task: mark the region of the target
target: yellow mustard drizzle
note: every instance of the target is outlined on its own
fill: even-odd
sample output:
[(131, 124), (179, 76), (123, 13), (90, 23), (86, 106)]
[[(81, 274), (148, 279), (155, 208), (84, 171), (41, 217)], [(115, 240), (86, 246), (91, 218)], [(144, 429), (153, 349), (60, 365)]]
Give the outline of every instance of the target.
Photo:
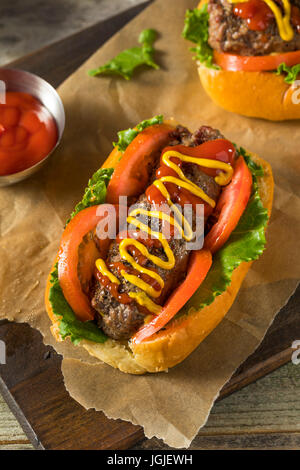
[(104, 276), (107, 276), (112, 283), (117, 283), (119, 286), (120, 282), (117, 277), (112, 274), (108, 269), (104, 260), (100, 258), (96, 260), (96, 267), (100, 273)]
[[(122, 259), (126, 261), (136, 270), (142, 274), (146, 274), (156, 281), (160, 286), (159, 290), (155, 289), (139, 277), (128, 273), (124, 269), (120, 272), (125, 280), (139, 288), (142, 292), (130, 292), (129, 296), (135, 300), (140, 305), (146, 307), (152, 314), (158, 314), (161, 310), (161, 306), (152, 301), (149, 297), (156, 298), (160, 296), (164, 286), (164, 282), (160, 275), (152, 270), (146, 268), (137, 263), (127, 250), (128, 246), (134, 246), (140, 251), (142, 255), (148, 259), (155, 265), (163, 269), (170, 270), (174, 268), (176, 262), (174, 255), (166, 238), (163, 233), (152, 230), (149, 226), (135, 218), (139, 215), (144, 215), (151, 218), (157, 218), (162, 221), (166, 221), (177, 229), (186, 241), (191, 241), (193, 237), (193, 232), (192, 228), (177, 206), (172, 203), (171, 196), (163, 183), (173, 183), (186, 189), (206, 202), (212, 207), (215, 208), (215, 201), (210, 198), (204, 191), (186, 177), (179, 166), (170, 159), (175, 157), (184, 162), (192, 163), (202, 167), (221, 170), (219, 174), (214, 179), (219, 185), (224, 186), (230, 182), (233, 174), (233, 169), (231, 165), (218, 160), (193, 157), (171, 150), (164, 153), (162, 158), (162, 162), (176, 172), (179, 177), (166, 176), (154, 181), (153, 184), (161, 193), (174, 214), (175, 218), (161, 211), (138, 208), (132, 210), (127, 218), (127, 223), (136, 226), (141, 232), (145, 232), (152, 238), (159, 240), (165, 253), (167, 260), (165, 261), (157, 256), (151, 254), (145, 246), (137, 240), (129, 238), (122, 240), (119, 245), (119, 251)], [(120, 283), (116, 277), (108, 271), (103, 260), (99, 259), (96, 262), (96, 266), (102, 274), (106, 275), (113, 282)]]
[[(138, 208), (131, 212), (130, 216), (130, 223), (140, 228), (140, 222), (132, 217), (134, 217), (137, 215), (144, 215), (148, 216), (152, 218), (157, 218), (163, 221), (167, 221), (171, 225), (175, 227), (186, 241), (191, 241), (193, 237), (193, 233), (191, 229), (187, 236), (178, 221), (169, 215), (161, 211), (154, 211), (156, 210), (147, 211), (143, 209)], [(148, 226), (141, 224), (147, 233), (151, 235), (151, 232)], [(170, 198), (169, 193), (168, 194), (168, 198)], [(161, 186), (165, 189), (164, 185)], [(172, 200), (171, 203), (172, 205)]]
[(161, 180), (155, 180), (152, 184), (159, 190), (166, 200), (169, 206), (176, 216), (177, 218), (181, 220), (181, 224), (187, 232), (187, 235), (185, 231), (183, 233), (184, 240), (191, 241), (193, 237), (193, 233), (192, 228), (188, 223), (177, 206), (173, 204), (170, 195), (168, 191)]
[(129, 295), (132, 298), (136, 300), (139, 304), (140, 305), (145, 307), (150, 311), (155, 314), (159, 314), (162, 308), (161, 306), (155, 303), (143, 292), (130, 292)]
[[(292, 27), (290, 22), (291, 16), (291, 6), (289, 0), (282, 0), (283, 4), (284, 12), (284, 16), (282, 13), (278, 5), (272, 0), (263, 0), (269, 7), (272, 11), (275, 17), (277, 24), (280, 36), (285, 41), (289, 41), (293, 39), (294, 35), (294, 31)], [(244, 3), (250, 0), (228, 0), (231, 4), (238, 3)]]

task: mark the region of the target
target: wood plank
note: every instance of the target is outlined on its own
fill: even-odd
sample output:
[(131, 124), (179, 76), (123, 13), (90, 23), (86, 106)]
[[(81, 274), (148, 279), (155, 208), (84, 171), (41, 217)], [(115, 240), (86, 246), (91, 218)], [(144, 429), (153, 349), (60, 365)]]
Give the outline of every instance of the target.
[(41, 76), (56, 87), (66, 79), (70, 75), (114, 34), (135, 16), (143, 10), (153, 0), (149, 0), (142, 3), (106, 20), (100, 22), (80, 32), (74, 34), (64, 39), (57, 41), (50, 45), (7, 64), (10, 67), (23, 69)]
[(28, 439), (24, 433), (20, 425), (17, 421), (14, 416), (9, 409), (7, 404), (4, 400), (0, 393), (0, 450), (6, 446), (11, 445), (30, 445)]
[[(300, 396), (299, 392), (300, 376), (300, 367), (290, 363), (274, 372), (270, 375), (217, 403), (213, 408), (207, 423), (192, 442), (191, 449), (285, 449), (300, 448)], [(167, 446), (157, 439), (152, 439), (141, 443), (137, 448), (146, 449), (161, 449), (168, 450)]]
[[(230, 395), (236, 391), (241, 389), (253, 382), (265, 376), (290, 361), (293, 351), (292, 347), (287, 349), (272, 356), (266, 360), (258, 363), (250, 368), (243, 371), (237, 371), (233, 376), (229, 382), (223, 387), (218, 398), (218, 401), (225, 397)], [(253, 360), (253, 357), (250, 358)]]
[(268, 374), (279, 367), (291, 361), (292, 351), (291, 347), (294, 340), (300, 339), (299, 305), (300, 303), (300, 285), (287, 304), (281, 309), (268, 331), (263, 341), (254, 353), (241, 365), (228, 383), (223, 388), (220, 394), (220, 398), (227, 396), (237, 390), (239, 390), (250, 383)]
[[(125, 449), (130, 447), (139, 440), (143, 438), (143, 432), (141, 428), (119, 420), (108, 420), (103, 413), (97, 412), (92, 410), (86, 411), (69, 396), (64, 386), (63, 379), (60, 368), (61, 358), (52, 348), (43, 345), (40, 333), (27, 325), (2, 322), (0, 326), (0, 337), (7, 345), (7, 364), (0, 366), (0, 390), (35, 448), (42, 449), (83, 449), (88, 450), (99, 449)], [(82, 429), (88, 429), (88, 432), (82, 433)]]
[[(90, 410), (86, 411), (69, 397), (64, 387), (60, 367), (61, 359), (52, 349), (43, 345), (40, 334), (26, 325), (18, 325), (2, 322), (0, 326), (0, 339), (4, 339), (9, 348), (8, 366), (0, 366), (0, 387), (4, 394), (9, 405), (13, 410), (30, 439), (36, 448), (59, 449), (126, 449), (144, 437), (142, 429), (125, 422), (109, 420), (101, 413)], [(116, 31), (144, 7), (140, 5), (112, 19), (100, 23), (40, 51), (14, 62), (10, 65), (31, 71), (42, 76), (56, 86), (60, 83)], [(298, 317), (298, 308), (300, 297), (300, 288), (278, 317), (257, 352), (245, 362), (222, 392), (222, 397), (235, 391), (269, 372), (290, 359), (290, 347), (293, 340), (300, 337), (300, 327)], [(83, 427), (87, 432), (82, 433)]]
[[(296, 433), (271, 433), (265, 434), (261, 433), (247, 434), (229, 434), (225, 435), (221, 434), (215, 435), (198, 436), (196, 443), (192, 443), (189, 449), (194, 450), (278, 450), (300, 450), (300, 433), (294, 432)], [(161, 450), (166, 451), (170, 449), (158, 440), (150, 439), (152, 440), (146, 440), (138, 446), (133, 448), (137, 450)]]
[[(283, 448), (299, 448), (300, 397), (298, 390), (300, 379), (300, 368), (290, 363), (274, 372), (256, 384), (250, 386), (215, 405), (213, 409), (207, 424), (201, 431), (192, 443), (192, 449), (204, 448), (209, 449), (236, 448), (270, 448), (274, 449)], [(18, 449), (29, 449), (30, 445), (21, 443), (25, 436), (19, 431), (13, 435), (9, 432), (11, 427), (6, 428), (2, 423), (6, 421), (10, 422), (12, 418), (7, 410), (2, 409), (0, 396), (0, 450), (12, 447)], [(162, 442), (156, 439), (151, 439), (136, 445), (135, 449), (161, 449)], [(2, 427), (6, 432), (6, 442), (2, 440)]]
[(23, 450), (34, 450), (33, 446), (30, 444), (12, 444), (8, 443), (4, 445), (0, 445), (0, 452), (1, 450), (6, 451)]
[(146, 0), (52, 0), (48, 1), (26, 0), (21, 3), (25, 5), (22, 7), (19, 0), (1, 0), (0, 4), (1, 26), (1, 49), (0, 64), (2, 65), (50, 44), (55, 41), (65, 38), (92, 25), (131, 8), (131, 7), (142, 3)]

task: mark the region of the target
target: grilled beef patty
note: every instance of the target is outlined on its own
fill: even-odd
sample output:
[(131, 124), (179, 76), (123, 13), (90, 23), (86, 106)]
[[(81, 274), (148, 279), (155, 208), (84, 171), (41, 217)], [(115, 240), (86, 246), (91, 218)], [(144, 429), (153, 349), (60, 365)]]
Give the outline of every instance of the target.
[[(135, 302), (128, 304), (121, 304), (111, 295), (109, 291), (96, 280), (94, 288), (94, 294), (92, 300), (92, 306), (99, 313), (98, 318), (98, 324), (109, 337), (119, 340), (124, 340), (128, 339), (143, 325), (146, 312)], [(160, 297), (154, 300), (160, 305), (163, 305), (165, 301), (186, 275), (187, 267), (190, 251), (187, 250), (185, 239), (178, 239), (170, 238), (169, 243), (170, 247), (174, 254), (176, 262), (173, 270), (166, 270), (154, 265), (151, 261), (147, 260), (145, 267), (154, 269), (163, 279), (165, 284)], [(183, 144), (187, 146), (194, 146), (199, 145), (206, 141), (224, 137), (220, 133), (220, 132), (209, 127), (203, 126), (193, 134), (183, 127), (178, 126), (171, 136), (171, 145)], [(185, 173), (190, 179), (205, 191), (213, 200), (217, 200), (220, 192), (220, 188), (215, 181), (214, 178), (203, 173), (198, 166), (189, 164), (186, 169)], [(130, 266), (126, 261), (122, 260), (119, 251), (119, 243), (115, 240), (111, 245), (106, 262), (107, 266), (111, 263), (122, 261), (124, 265)], [(118, 272), (115, 268), (110, 269), (120, 281), (119, 293), (139, 292), (140, 289), (126, 281)], [(151, 206), (144, 194), (139, 198), (135, 207), (139, 207), (147, 210), (151, 210)], [(148, 248), (150, 253), (160, 257), (161, 259), (167, 260), (162, 247)]]
[[(209, 18), (209, 38), (208, 42), (213, 49), (219, 52), (226, 52), (249, 56), (266, 55), (275, 52), (286, 52), (300, 50), (300, 35), (297, 31), (296, 27), (294, 27), (295, 32), (294, 37), (291, 41), (284, 41), (280, 36), (275, 18), (265, 30), (261, 31), (250, 30), (247, 24), (247, 20), (240, 18), (233, 13), (234, 4), (230, 4), (227, 0), (209, 0), (208, 6)], [(300, 8), (300, 0), (290, 0), (291, 4)]]

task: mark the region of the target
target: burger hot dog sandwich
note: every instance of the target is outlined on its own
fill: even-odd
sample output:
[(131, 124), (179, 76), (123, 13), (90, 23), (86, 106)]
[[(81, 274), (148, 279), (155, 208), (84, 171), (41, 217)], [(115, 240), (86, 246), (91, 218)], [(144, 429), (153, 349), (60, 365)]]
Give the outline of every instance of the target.
[(99, 359), (125, 372), (137, 374), (166, 370), (180, 362), (215, 328), (228, 311), (251, 264), (263, 252), (265, 245), (265, 231), (272, 204), (273, 182), (271, 167), (257, 156), (251, 155), (228, 140), (217, 130), (202, 125), (194, 134), (184, 127), (164, 121), (160, 115), (118, 134), (119, 139), (103, 167), (92, 176), (82, 200), (75, 208), (61, 238), (60, 248), (47, 282), (46, 297), (46, 308), (52, 322), (51, 330), (58, 342), (68, 338)]
[(196, 44), (195, 50), (201, 83), (208, 94), (217, 104), (226, 109), (243, 115), (274, 120), (300, 119), (300, 89), (299, 85), (300, 71), (300, 0), (202, 0), (198, 8), (187, 12), (183, 36)]

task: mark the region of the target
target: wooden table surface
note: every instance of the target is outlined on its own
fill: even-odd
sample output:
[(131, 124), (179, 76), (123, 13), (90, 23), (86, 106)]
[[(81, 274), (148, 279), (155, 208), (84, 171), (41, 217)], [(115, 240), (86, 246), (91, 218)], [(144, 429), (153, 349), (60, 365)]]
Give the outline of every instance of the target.
[[(22, 1), (0, 0), (0, 15), (1, 19), (0, 34), (0, 65), (3, 65), (54, 42), (88, 27), (111, 16), (126, 10), (131, 7), (141, 4), (145, 0), (52, 0), (48, 1), (28, 0)], [(21, 3), (25, 4), (21, 7)]]
[[(202, 429), (191, 445), (191, 449), (247, 449), (300, 449), (300, 367), (289, 363), (267, 376), (253, 384), (215, 404), (206, 426)], [(9, 449), (32, 449), (31, 445), (1, 396), (0, 397), (0, 450)], [(167, 449), (158, 439), (154, 438), (137, 445), (135, 449)]]
[[(192, 444), (192, 448), (197, 449), (247, 448), (264, 449), (268, 448), (279, 449), (300, 449), (300, 396), (299, 392), (300, 378), (300, 367), (289, 363), (264, 378), (223, 400), (215, 405), (206, 426), (202, 429)], [(9, 449), (32, 449), (31, 445), (1, 396), (0, 397), (0, 450)], [(135, 448), (159, 449), (166, 448), (161, 442), (154, 438), (143, 442)], [(112, 4), (116, 0), (111, 0)]]

